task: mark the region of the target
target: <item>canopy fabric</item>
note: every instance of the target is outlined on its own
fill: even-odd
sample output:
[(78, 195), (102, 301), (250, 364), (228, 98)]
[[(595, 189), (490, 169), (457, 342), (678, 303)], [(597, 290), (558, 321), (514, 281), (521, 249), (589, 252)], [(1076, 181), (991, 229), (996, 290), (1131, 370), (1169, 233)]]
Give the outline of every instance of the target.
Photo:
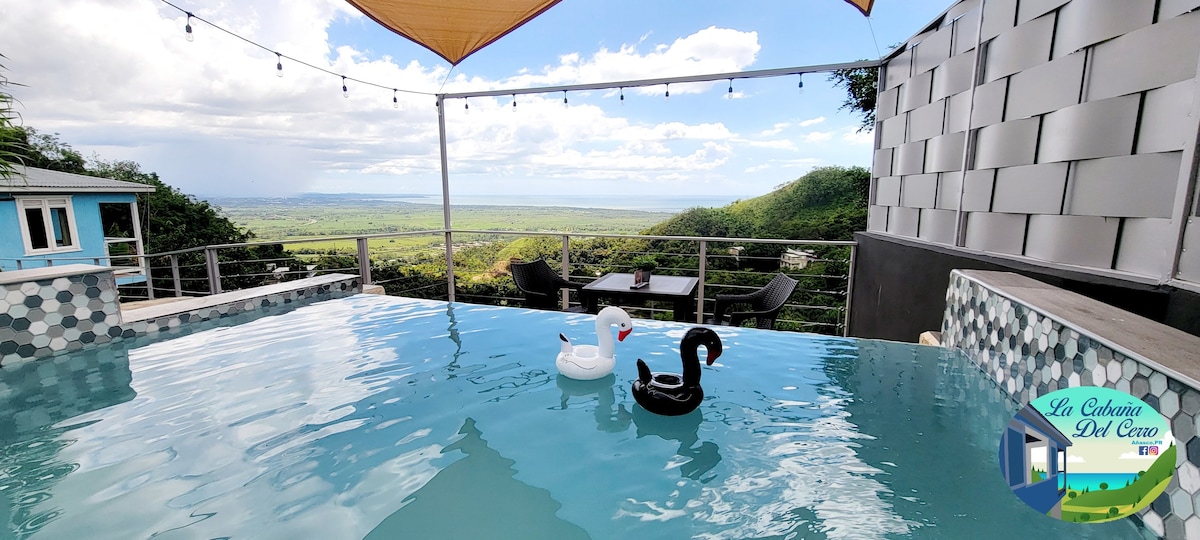
[[(536, 17), (561, 0), (346, 0), (353, 6), (383, 26), (412, 41), (423, 46), (454, 65)], [(875, 0), (844, 0), (869, 17)]]
[(558, 0), (348, 0), (349, 3), (385, 27), (423, 46), (454, 65), (534, 18), (559, 2)]
[(874, 0), (844, 0), (848, 3), (856, 7), (862, 12), (864, 16), (870, 16), (871, 11), (873, 8)]

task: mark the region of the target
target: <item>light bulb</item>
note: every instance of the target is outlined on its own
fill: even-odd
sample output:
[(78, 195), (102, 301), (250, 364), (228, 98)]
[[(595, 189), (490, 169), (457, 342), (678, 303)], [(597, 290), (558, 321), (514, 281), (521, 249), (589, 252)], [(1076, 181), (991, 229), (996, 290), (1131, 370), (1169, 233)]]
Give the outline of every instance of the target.
[(568, 101), (567, 93), (568, 92), (564, 91), (563, 105), (565, 109), (569, 106)]
[(666, 89), (665, 96), (665, 100), (669, 102), (670, 100), (669, 84), (667, 84)]
[(625, 103), (625, 99), (623, 93), (623, 86), (620, 90), (619, 98), (621, 107), (622, 105), (623, 107)]
[(397, 89), (393, 89), (394, 93), (393, 98), (393, 106), (394, 110), (399, 108), (398, 102), (398, 98), (396, 94), (398, 90)]
[(512, 107), (512, 111), (515, 113), (517, 105), (517, 102), (514, 93), (513, 98)]
[(193, 30), (191, 24), (190, 24), (193, 16), (189, 13), (187, 15), (187, 22), (185, 26), (185, 36), (186, 40), (190, 42), (194, 41), (194, 37)]
[(798, 84), (798, 93), (800, 94), (804, 94), (804, 85), (802, 77), (802, 75)]
[(469, 101), (468, 103), (465, 99), (464, 102), (464, 106), (465, 114), (469, 114)]
[(277, 55), (277, 69), (276, 76), (282, 78), (283, 76), (282, 65), (281, 60), (281, 56), (278, 52)]
[(343, 81), (343, 85), (342, 88), (344, 97), (347, 98), (349, 97), (348, 89), (346, 85), (346, 77), (342, 76)]

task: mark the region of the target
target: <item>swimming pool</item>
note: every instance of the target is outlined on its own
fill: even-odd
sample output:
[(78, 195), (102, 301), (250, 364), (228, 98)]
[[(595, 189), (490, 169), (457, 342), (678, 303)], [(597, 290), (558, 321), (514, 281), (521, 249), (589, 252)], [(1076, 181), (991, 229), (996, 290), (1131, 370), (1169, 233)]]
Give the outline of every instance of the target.
[(618, 345), (615, 375), (589, 383), (559, 379), (554, 367), (559, 331), (578, 343), (595, 343), (592, 316), (360, 295), (162, 341), (142, 341), (0, 371), (0, 503), (6, 538), (440, 538), (602, 539), (757, 538), (1139, 538), (1147, 534), (1128, 520), (1100, 525), (1073, 525), (1040, 516), (1010, 493), (1000, 476), (995, 458), (999, 435), (1016, 408), (963, 358), (946, 350), (902, 344), (745, 329), (719, 329), (725, 354), (702, 374), (706, 397), (698, 412), (675, 418), (654, 417), (639, 409), (628, 391), (640, 356), (656, 371), (679, 371), (678, 345), (687, 325), (636, 320), (633, 335)]

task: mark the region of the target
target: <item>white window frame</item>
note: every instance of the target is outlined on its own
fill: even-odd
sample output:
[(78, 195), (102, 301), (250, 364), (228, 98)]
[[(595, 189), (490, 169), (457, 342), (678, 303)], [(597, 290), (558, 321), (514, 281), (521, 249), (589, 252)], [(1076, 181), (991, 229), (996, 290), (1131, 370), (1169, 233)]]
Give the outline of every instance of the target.
[[(72, 199), (70, 195), (50, 197), (15, 197), (19, 224), (26, 255), (37, 255), (54, 253), (75, 252), (83, 250), (79, 240), (79, 233), (76, 223)], [(29, 225), (26, 215), (25, 209), (39, 207), (43, 212), (43, 223), (46, 228), (47, 248), (34, 249), (29, 231)], [(68, 222), (70, 245), (62, 247), (56, 245), (51, 214), (52, 208), (63, 208), (67, 214)]]

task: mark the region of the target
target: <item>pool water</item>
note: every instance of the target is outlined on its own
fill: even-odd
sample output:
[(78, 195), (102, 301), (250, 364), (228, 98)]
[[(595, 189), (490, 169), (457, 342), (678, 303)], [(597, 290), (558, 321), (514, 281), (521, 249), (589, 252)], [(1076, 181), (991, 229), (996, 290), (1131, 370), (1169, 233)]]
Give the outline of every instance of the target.
[(706, 398), (698, 411), (682, 417), (656, 417), (639, 408), (629, 392), (639, 356), (656, 371), (680, 372), (679, 341), (688, 325), (636, 320), (633, 335), (616, 345), (617, 369), (609, 378), (586, 382), (561, 379), (553, 368), (561, 331), (576, 343), (596, 343), (592, 316), (362, 295), (156, 342), (143, 340), (59, 359), (0, 369), (0, 519), (3, 537), (26, 538), (650, 539), (717, 538), (1140, 538), (1149, 534), (1128, 520), (1096, 525), (1066, 524), (1037, 514), (1008, 492), (995, 463), (999, 435), (1016, 408), (958, 353), (914, 345), (721, 327), (725, 353), (702, 373)]

